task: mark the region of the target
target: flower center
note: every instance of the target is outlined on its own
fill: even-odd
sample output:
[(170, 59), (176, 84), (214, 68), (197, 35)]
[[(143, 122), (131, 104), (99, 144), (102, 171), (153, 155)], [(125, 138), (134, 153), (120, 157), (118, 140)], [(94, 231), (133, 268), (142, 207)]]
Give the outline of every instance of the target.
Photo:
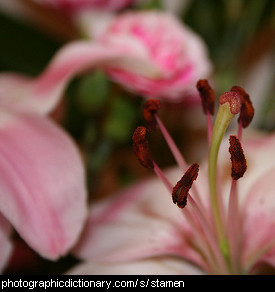
[[(204, 239), (205, 245), (201, 244), (200, 249), (211, 273), (241, 273), (240, 251), (241, 239), (240, 224), (241, 222), (238, 209), (237, 180), (243, 176), (247, 168), (246, 161), (241, 145), (242, 129), (249, 125), (254, 115), (254, 109), (247, 93), (240, 86), (233, 86), (230, 91), (226, 92), (219, 97), (219, 108), (213, 125), (212, 118), (214, 114), (214, 102), (215, 98), (214, 93), (207, 80), (199, 80), (197, 86), (202, 102), (203, 109), (206, 116), (207, 123), (209, 151), (208, 158), (208, 169), (209, 197), (211, 209), (211, 216), (201, 200), (195, 185), (193, 185), (194, 180), (198, 177), (199, 167), (197, 163), (192, 164), (189, 168), (173, 140), (158, 116), (157, 113), (160, 108), (160, 101), (151, 99), (144, 104), (143, 111), (144, 118), (150, 128), (154, 130), (159, 127), (178, 164), (185, 172), (183, 176), (174, 187), (171, 184), (157, 164), (150, 156), (145, 127), (138, 127), (133, 136), (133, 146), (135, 155), (141, 164), (148, 169), (153, 169), (158, 176), (163, 182), (172, 196), (172, 200), (179, 208), (184, 209), (184, 214), (195, 231), (198, 240)], [(220, 146), (230, 121), (239, 113), (239, 121), (238, 135), (234, 136), (230, 136), (230, 144), (229, 151), (231, 155), (232, 168), (231, 173), (232, 181), (227, 212), (225, 212), (222, 198), (217, 185), (217, 163)], [(186, 207), (188, 200), (190, 203), (190, 207)], [(195, 224), (193, 219), (195, 215), (197, 219)], [(203, 230), (203, 235), (196, 231)], [(192, 186), (192, 196), (190, 190)]]

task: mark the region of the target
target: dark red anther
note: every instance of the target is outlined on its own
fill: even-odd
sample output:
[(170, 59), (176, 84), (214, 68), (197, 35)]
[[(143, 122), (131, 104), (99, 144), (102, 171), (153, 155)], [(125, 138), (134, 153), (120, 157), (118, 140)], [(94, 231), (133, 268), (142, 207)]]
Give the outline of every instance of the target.
[(144, 119), (150, 127), (151, 129), (155, 130), (157, 124), (155, 116), (156, 112), (157, 113), (161, 106), (159, 100), (155, 99), (150, 99), (144, 103), (143, 108), (143, 115)]
[(197, 82), (196, 86), (198, 90), (202, 101), (203, 108), (205, 115), (208, 111), (211, 115), (214, 115), (215, 107), (215, 95), (213, 90), (206, 79), (202, 79)]
[(179, 208), (183, 208), (186, 206), (187, 202), (187, 198), (190, 190), (194, 181), (197, 178), (199, 169), (199, 165), (197, 163), (193, 163), (183, 176), (177, 183), (173, 189), (172, 193), (172, 197), (173, 201)]
[(237, 180), (244, 175), (245, 172), (247, 168), (246, 160), (245, 158), (241, 144), (239, 140), (236, 136), (230, 136), (229, 143), (230, 141), (229, 153), (230, 151), (232, 164), (231, 172), (231, 176), (233, 180)]
[(138, 127), (135, 131), (132, 137), (133, 143), (133, 147), (134, 153), (136, 156), (141, 165), (145, 167), (145, 168), (152, 169), (154, 168), (153, 162), (150, 156), (149, 150), (148, 141), (146, 137), (146, 133), (147, 131), (145, 127)]
[(241, 95), (241, 99), (242, 103), (240, 115), (238, 119), (238, 122), (241, 122), (243, 128), (244, 128), (248, 127), (252, 120), (254, 115), (254, 108), (250, 99), (249, 95), (244, 89), (239, 86), (233, 86), (230, 90), (238, 93)]

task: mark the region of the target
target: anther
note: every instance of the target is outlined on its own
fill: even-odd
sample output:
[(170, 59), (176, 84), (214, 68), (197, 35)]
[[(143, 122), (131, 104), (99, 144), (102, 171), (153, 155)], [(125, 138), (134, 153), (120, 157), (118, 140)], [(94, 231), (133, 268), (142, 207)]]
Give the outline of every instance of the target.
[(196, 87), (199, 92), (202, 102), (203, 108), (205, 115), (208, 111), (211, 115), (214, 115), (215, 105), (215, 95), (213, 90), (206, 79), (202, 79), (197, 82)]
[(231, 172), (231, 176), (233, 180), (237, 180), (244, 175), (245, 172), (247, 168), (246, 160), (245, 158), (241, 144), (239, 140), (236, 136), (230, 136), (229, 143), (230, 141), (229, 153), (230, 151), (232, 164)]
[(254, 115), (254, 108), (250, 99), (249, 95), (244, 89), (239, 86), (233, 86), (231, 89), (231, 91), (236, 92), (240, 94), (242, 103), (240, 115), (238, 121), (239, 122), (240, 122), (243, 128), (244, 128), (248, 127), (252, 120)]
[(230, 107), (230, 110), (231, 114), (235, 115), (239, 113), (241, 109), (242, 103), (241, 95), (237, 92), (233, 91), (229, 91), (222, 94), (219, 98), (219, 102), (221, 105), (228, 102)]
[(149, 150), (148, 141), (146, 137), (146, 133), (147, 131), (145, 127), (138, 127), (135, 131), (132, 137), (133, 143), (133, 151), (141, 165), (149, 169), (153, 169), (154, 167), (153, 161), (150, 156)]
[(187, 198), (190, 190), (194, 181), (197, 178), (199, 169), (199, 165), (197, 163), (193, 163), (189, 168), (183, 176), (177, 183), (174, 187), (172, 193), (172, 197), (173, 201), (179, 208), (183, 208), (186, 206), (187, 202)]
[(159, 100), (155, 99), (150, 99), (144, 103), (143, 108), (143, 115), (144, 119), (150, 127), (151, 128), (154, 130), (156, 129), (157, 123), (155, 116), (156, 112), (157, 113), (161, 106)]

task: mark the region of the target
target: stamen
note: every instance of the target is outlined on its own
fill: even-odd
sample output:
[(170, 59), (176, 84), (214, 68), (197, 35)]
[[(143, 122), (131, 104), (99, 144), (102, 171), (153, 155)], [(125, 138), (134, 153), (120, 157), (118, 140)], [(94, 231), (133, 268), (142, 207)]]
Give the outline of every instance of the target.
[(243, 176), (247, 168), (246, 160), (245, 158), (241, 144), (239, 140), (236, 136), (230, 136), (230, 144), (229, 151), (231, 155), (232, 167), (231, 171), (231, 175), (233, 180), (238, 180), (239, 178)]
[(239, 86), (233, 86), (231, 89), (231, 90), (240, 94), (242, 103), (240, 115), (238, 121), (240, 123), (241, 123), (243, 128), (244, 128), (248, 127), (252, 120), (254, 115), (254, 108), (250, 99), (249, 95), (244, 89)]
[(227, 224), (227, 233), (229, 241), (230, 251), (230, 261), (234, 271), (240, 271), (241, 263), (240, 257), (241, 245), (241, 239), (242, 239), (240, 235), (242, 232), (241, 218), (240, 217), (239, 210), (238, 197), (237, 180), (232, 180), (231, 188), (230, 193), (229, 200)]
[(242, 129), (248, 127), (252, 120), (254, 115), (254, 109), (251, 101), (249, 97), (249, 95), (244, 89), (239, 86), (233, 86), (230, 91), (234, 91), (240, 94), (242, 103), (240, 115), (238, 121), (239, 125), (238, 132), (238, 137), (240, 141), (242, 138)]
[(147, 131), (145, 127), (138, 127), (135, 131), (132, 137), (133, 143), (133, 147), (134, 153), (136, 156), (141, 165), (145, 167), (145, 168), (152, 169), (154, 168), (154, 165), (150, 155), (149, 150), (148, 141), (146, 137), (146, 133)]
[(154, 170), (155, 174), (157, 175), (160, 180), (161, 180), (168, 191), (169, 195), (172, 192), (173, 188), (172, 184), (170, 182), (164, 173), (154, 161), (153, 160)]
[(186, 172), (183, 176), (178, 182), (173, 189), (172, 196), (173, 201), (179, 208), (183, 208), (186, 206), (187, 202), (187, 197), (194, 181), (197, 178), (199, 169), (199, 164), (195, 163), (191, 165), (191, 166)]
[[(218, 265), (216, 272), (221, 273), (225, 271), (226, 274), (227, 268), (220, 250), (216, 241), (215, 236), (211, 227), (207, 219), (204, 215), (200, 207), (189, 193), (193, 183), (197, 178), (199, 170), (199, 166), (196, 162), (189, 167), (189, 168), (183, 176), (178, 182), (173, 189), (172, 196), (173, 201), (180, 209), (184, 210), (184, 214), (190, 225), (194, 227), (195, 231), (197, 230), (195, 224), (196, 220), (192, 221), (192, 214), (197, 218), (200, 226), (207, 242), (208, 247), (210, 250), (210, 254), (206, 253), (206, 255), (211, 262), (213, 261), (212, 256), (214, 257), (214, 266)], [(190, 203), (192, 213), (189, 208), (183, 209), (187, 203), (187, 196)], [(201, 239), (200, 233), (198, 234), (198, 239)]]
[(199, 92), (202, 102), (203, 109), (206, 116), (207, 123), (207, 127), (208, 145), (210, 145), (212, 137), (213, 127), (212, 118), (211, 120), (211, 115), (214, 115), (215, 107), (215, 95), (213, 90), (206, 79), (202, 79), (197, 82), (196, 86)]
[(240, 271), (241, 267), (240, 258), (241, 235), (241, 221), (239, 211), (238, 197), (237, 180), (242, 177), (247, 168), (246, 164), (246, 160), (239, 139), (235, 136), (230, 136), (229, 140), (230, 144), (229, 151), (231, 155), (232, 167), (231, 171), (232, 181), (231, 189), (229, 199), (227, 227), (230, 249), (231, 259), (231, 263), (234, 271)]
[[(150, 158), (148, 146), (148, 142), (146, 138), (146, 128), (142, 127), (138, 127), (133, 135), (133, 146), (135, 154), (141, 164), (147, 168), (153, 168), (155, 173), (162, 181), (170, 194), (173, 193), (173, 201), (177, 195), (177, 202), (175, 201), (173, 202), (178, 204), (179, 207), (182, 208), (186, 205), (188, 192), (190, 189), (194, 180), (197, 178), (198, 174), (199, 164), (194, 164), (188, 169), (186, 173), (177, 185), (178, 190), (176, 192), (174, 186), (174, 190), (171, 184), (165, 175), (154, 161)], [(215, 239), (212, 231), (206, 220), (195, 201), (190, 197), (189, 197), (192, 207), (199, 218), (200, 223), (203, 227), (203, 231), (206, 235), (207, 240), (210, 244), (210, 249), (213, 248), (213, 252), (218, 249), (215, 249)], [(190, 209), (185, 209), (184, 215), (189, 222), (194, 228), (194, 233), (197, 235), (196, 239), (202, 243), (202, 248), (204, 247), (203, 240), (200, 235), (200, 232), (197, 231), (198, 229), (197, 223), (193, 220)], [(208, 254), (207, 246), (204, 250), (209, 261), (212, 262), (211, 255)], [(215, 257), (218, 258), (218, 263), (222, 257), (216, 255)], [(215, 263), (212, 264), (215, 266)]]
[[(159, 117), (157, 113), (161, 106), (159, 100), (154, 99), (150, 99), (144, 104), (143, 109), (143, 116), (146, 122), (147, 122), (154, 130), (158, 124), (158, 126), (162, 133), (164, 138), (168, 145), (174, 157), (180, 168), (184, 171), (186, 170), (188, 166), (183, 157), (179, 149), (171, 136), (163, 123)], [(202, 205), (196, 186), (194, 186), (193, 190), (198, 201), (198, 205)], [(158, 168), (154, 167), (154, 171), (157, 173)]]
[(155, 115), (157, 113), (161, 106), (159, 100), (155, 99), (149, 99), (148, 101), (144, 103), (143, 108), (143, 115), (144, 119), (150, 127), (151, 128), (154, 130), (156, 129), (157, 123)]
[[(227, 267), (223, 257), (223, 255), (220, 249), (216, 240), (215, 234), (211, 231), (213, 231), (210, 225), (209, 224), (207, 219), (201, 211), (201, 210), (195, 201), (192, 197), (193, 196), (189, 196), (188, 200), (189, 200), (191, 206), (202, 228), (205, 238), (209, 245), (210, 251), (214, 257), (214, 259), (218, 266), (216, 272), (216, 273), (221, 274), (225, 273), (226, 275), (228, 272)], [(185, 212), (189, 211), (188, 207), (187, 209), (183, 209)], [(216, 264), (213, 265), (216, 266)]]
[(155, 130), (157, 125), (158, 125), (174, 157), (181, 169), (186, 169), (187, 165), (178, 148), (171, 136), (159, 117), (158, 118), (157, 111), (160, 109), (161, 105), (159, 101), (160, 100), (153, 99), (149, 99), (148, 101), (144, 103), (143, 108), (143, 115), (144, 119), (153, 130)]
[(184, 170), (187, 168), (187, 164), (184, 159), (179, 149), (171, 136), (165, 126), (157, 115), (155, 117), (158, 125), (166, 142), (170, 149), (176, 161), (181, 169)]
[(208, 111), (211, 115), (214, 115), (215, 107), (215, 95), (213, 90), (206, 79), (202, 79), (197, 82), (196, 86), (199, 92), (202, 102), (204, 112), (206, 115)]
[(141, 165), (148, 169), (153, 169), (155, 173), (163, 183), (167, 189), (169, 193), (171, 193), (173, 188), (171, 184), (168, 179), (163, 172), (159, 167), (152, 159), (149, 152), (148, 139), (147, 141), (146, 135), (147, 131), (145, 127), (138, 127), (135, 131), (132, 138), (133, 142), (133, 151)]

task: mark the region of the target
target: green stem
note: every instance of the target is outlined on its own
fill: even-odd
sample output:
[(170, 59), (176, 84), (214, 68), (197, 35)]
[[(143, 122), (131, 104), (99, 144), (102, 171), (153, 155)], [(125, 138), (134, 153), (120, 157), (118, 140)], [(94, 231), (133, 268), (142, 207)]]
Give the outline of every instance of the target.
[(210, 198), (214, 220), (216, 230), (219, 244), (219, 246), (227, 262), (229, 261), (229, 245), (228, 240), (223, 224), (223, 222), (219, 206), (219, 201), (217, 189), (217, 161), (220, 145), (225, 133), (229, 123), (234, 116), (230, 111), (230, 107), (229, 103), (225, 103), (222, 105), (220, 105), (215, 122), (213, 130), (212, 139), (209, 152), (208, 173), (210, 194)]

